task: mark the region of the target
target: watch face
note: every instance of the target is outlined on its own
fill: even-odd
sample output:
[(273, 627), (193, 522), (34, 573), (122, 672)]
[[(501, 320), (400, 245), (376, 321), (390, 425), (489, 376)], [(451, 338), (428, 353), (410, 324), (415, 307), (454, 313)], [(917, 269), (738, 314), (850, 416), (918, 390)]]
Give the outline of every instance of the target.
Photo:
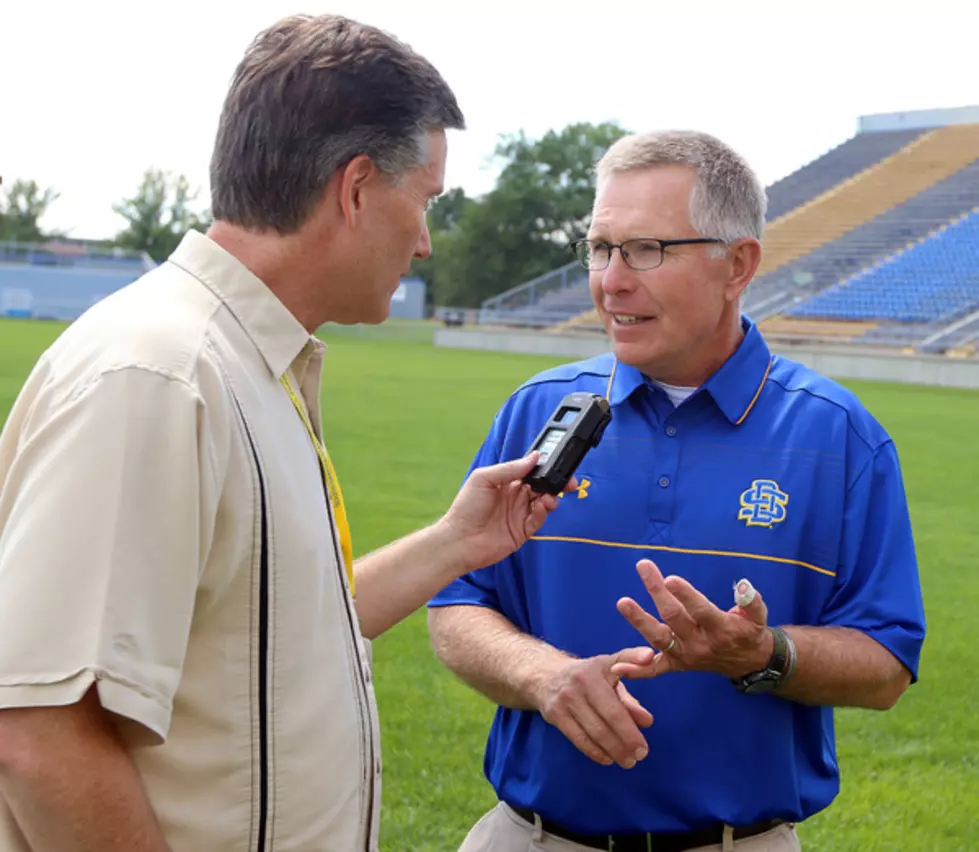
[(771, 671), (766, 671), (758, 675), (744, 686), (743, 691), (747, 694), (759, 694), (772, 691), (778, 683), (779, 679), (778, 673)]

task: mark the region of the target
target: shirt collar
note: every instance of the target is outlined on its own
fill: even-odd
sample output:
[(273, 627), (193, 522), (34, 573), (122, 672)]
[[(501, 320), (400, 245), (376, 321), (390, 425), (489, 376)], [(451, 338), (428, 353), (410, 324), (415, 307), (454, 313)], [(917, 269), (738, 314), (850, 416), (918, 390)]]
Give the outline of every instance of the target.
[[(726, 418), (734, 425), (740, 425), (747, 417), (761, 393), (772, 365), (772, 356), (764, 339), (753, 322), (746, 317), (742, 317), (742, 325), (745, 335), (738, 348), (718, 370), (701, 386), (707, 391)], [(637, 368), (614, 360), (609, 399), (613, 407), (626, 400), (637, 388), (647, 384), (647, 377)]]
[(322, 347), (322, 343), (312, 337), (294, 316), (266, 285), (236, 258), (203, 234), (191, 229), (184, 237), (168, 260), (202, 282), (226, 306), (259, 351), (276, 379), (280, 379), (308, 344), (313, 341), (315, 350)]
[(728, 359), (707, 381), (704, 386), (726, 418), (734, 425), (740, 425), (747, 417), (759, 397), (768, 377), (772, 364), (772, 357), (768, 347), (760, 332), (750, 319), (742, 317), (742, 325), (745, 335), (738, 348)]

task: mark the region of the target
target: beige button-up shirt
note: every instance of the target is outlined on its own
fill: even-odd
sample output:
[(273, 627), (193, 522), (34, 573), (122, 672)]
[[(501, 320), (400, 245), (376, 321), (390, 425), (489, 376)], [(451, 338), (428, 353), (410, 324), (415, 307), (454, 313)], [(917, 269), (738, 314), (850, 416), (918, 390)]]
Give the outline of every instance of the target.
[[(288, 370), (319, 433), (319, 387), (325, 346), (307, 332), (258, 278), (208, 238), (191, 231), (169, 261), (90, 309), (41, 357), (11, 411), (0, 442), (0, 708), (66, 704), (77, 700), (94, 684), (104, 707), (115, 714), (173, 852), (350, 852), (376, 849), (380, 794), (379, 739), (367, 641), (361, 637), (315, 449), (280, 380)], [(0, 852), (26, 849), (7, 808), (0, 801)]]

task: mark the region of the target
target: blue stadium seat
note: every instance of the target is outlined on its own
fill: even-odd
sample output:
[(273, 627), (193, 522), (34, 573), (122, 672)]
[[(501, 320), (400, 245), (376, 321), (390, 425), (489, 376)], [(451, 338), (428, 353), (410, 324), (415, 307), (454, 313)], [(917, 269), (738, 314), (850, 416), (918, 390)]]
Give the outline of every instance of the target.
[(892, 321), (913, 324), (946, 323), (979, 309), (979, 211), (974, 211), (925, 240), (866, 271), (850, 277), (786, 311), (789, 316), (828, 319)]

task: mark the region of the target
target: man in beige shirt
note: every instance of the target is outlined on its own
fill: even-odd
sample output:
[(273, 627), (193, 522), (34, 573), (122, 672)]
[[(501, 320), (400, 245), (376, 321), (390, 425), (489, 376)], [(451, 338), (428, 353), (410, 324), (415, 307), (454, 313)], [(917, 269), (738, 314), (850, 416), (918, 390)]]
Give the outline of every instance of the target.
[(440, 521), (352, 564), (342, 499), (321, 439), (318, 394), (325, 347), (312, 333), (324, 322), (379, 323), (412, 258), (430, 254), (426, 207), (444, 189), (445, 129), (464, 125), (455, 97), (429, 62), (389, 36), (341, 17), (288, 18), (258, 36), (237, 70), (224, 108), (212, 162), (213, 225), (206, 236), (191, 231), (167, 262), (87, 312), (40, 358), (8, 418), (0, 448), (0, 852), (348, 852), (377, 849), (380, 793), (379, 739), (367, 644), (457, 576), (505, 557), (539, 528), (558, 500), (534, 497), (519, 481), (533, 466), (533, 457), (476, 471)]

